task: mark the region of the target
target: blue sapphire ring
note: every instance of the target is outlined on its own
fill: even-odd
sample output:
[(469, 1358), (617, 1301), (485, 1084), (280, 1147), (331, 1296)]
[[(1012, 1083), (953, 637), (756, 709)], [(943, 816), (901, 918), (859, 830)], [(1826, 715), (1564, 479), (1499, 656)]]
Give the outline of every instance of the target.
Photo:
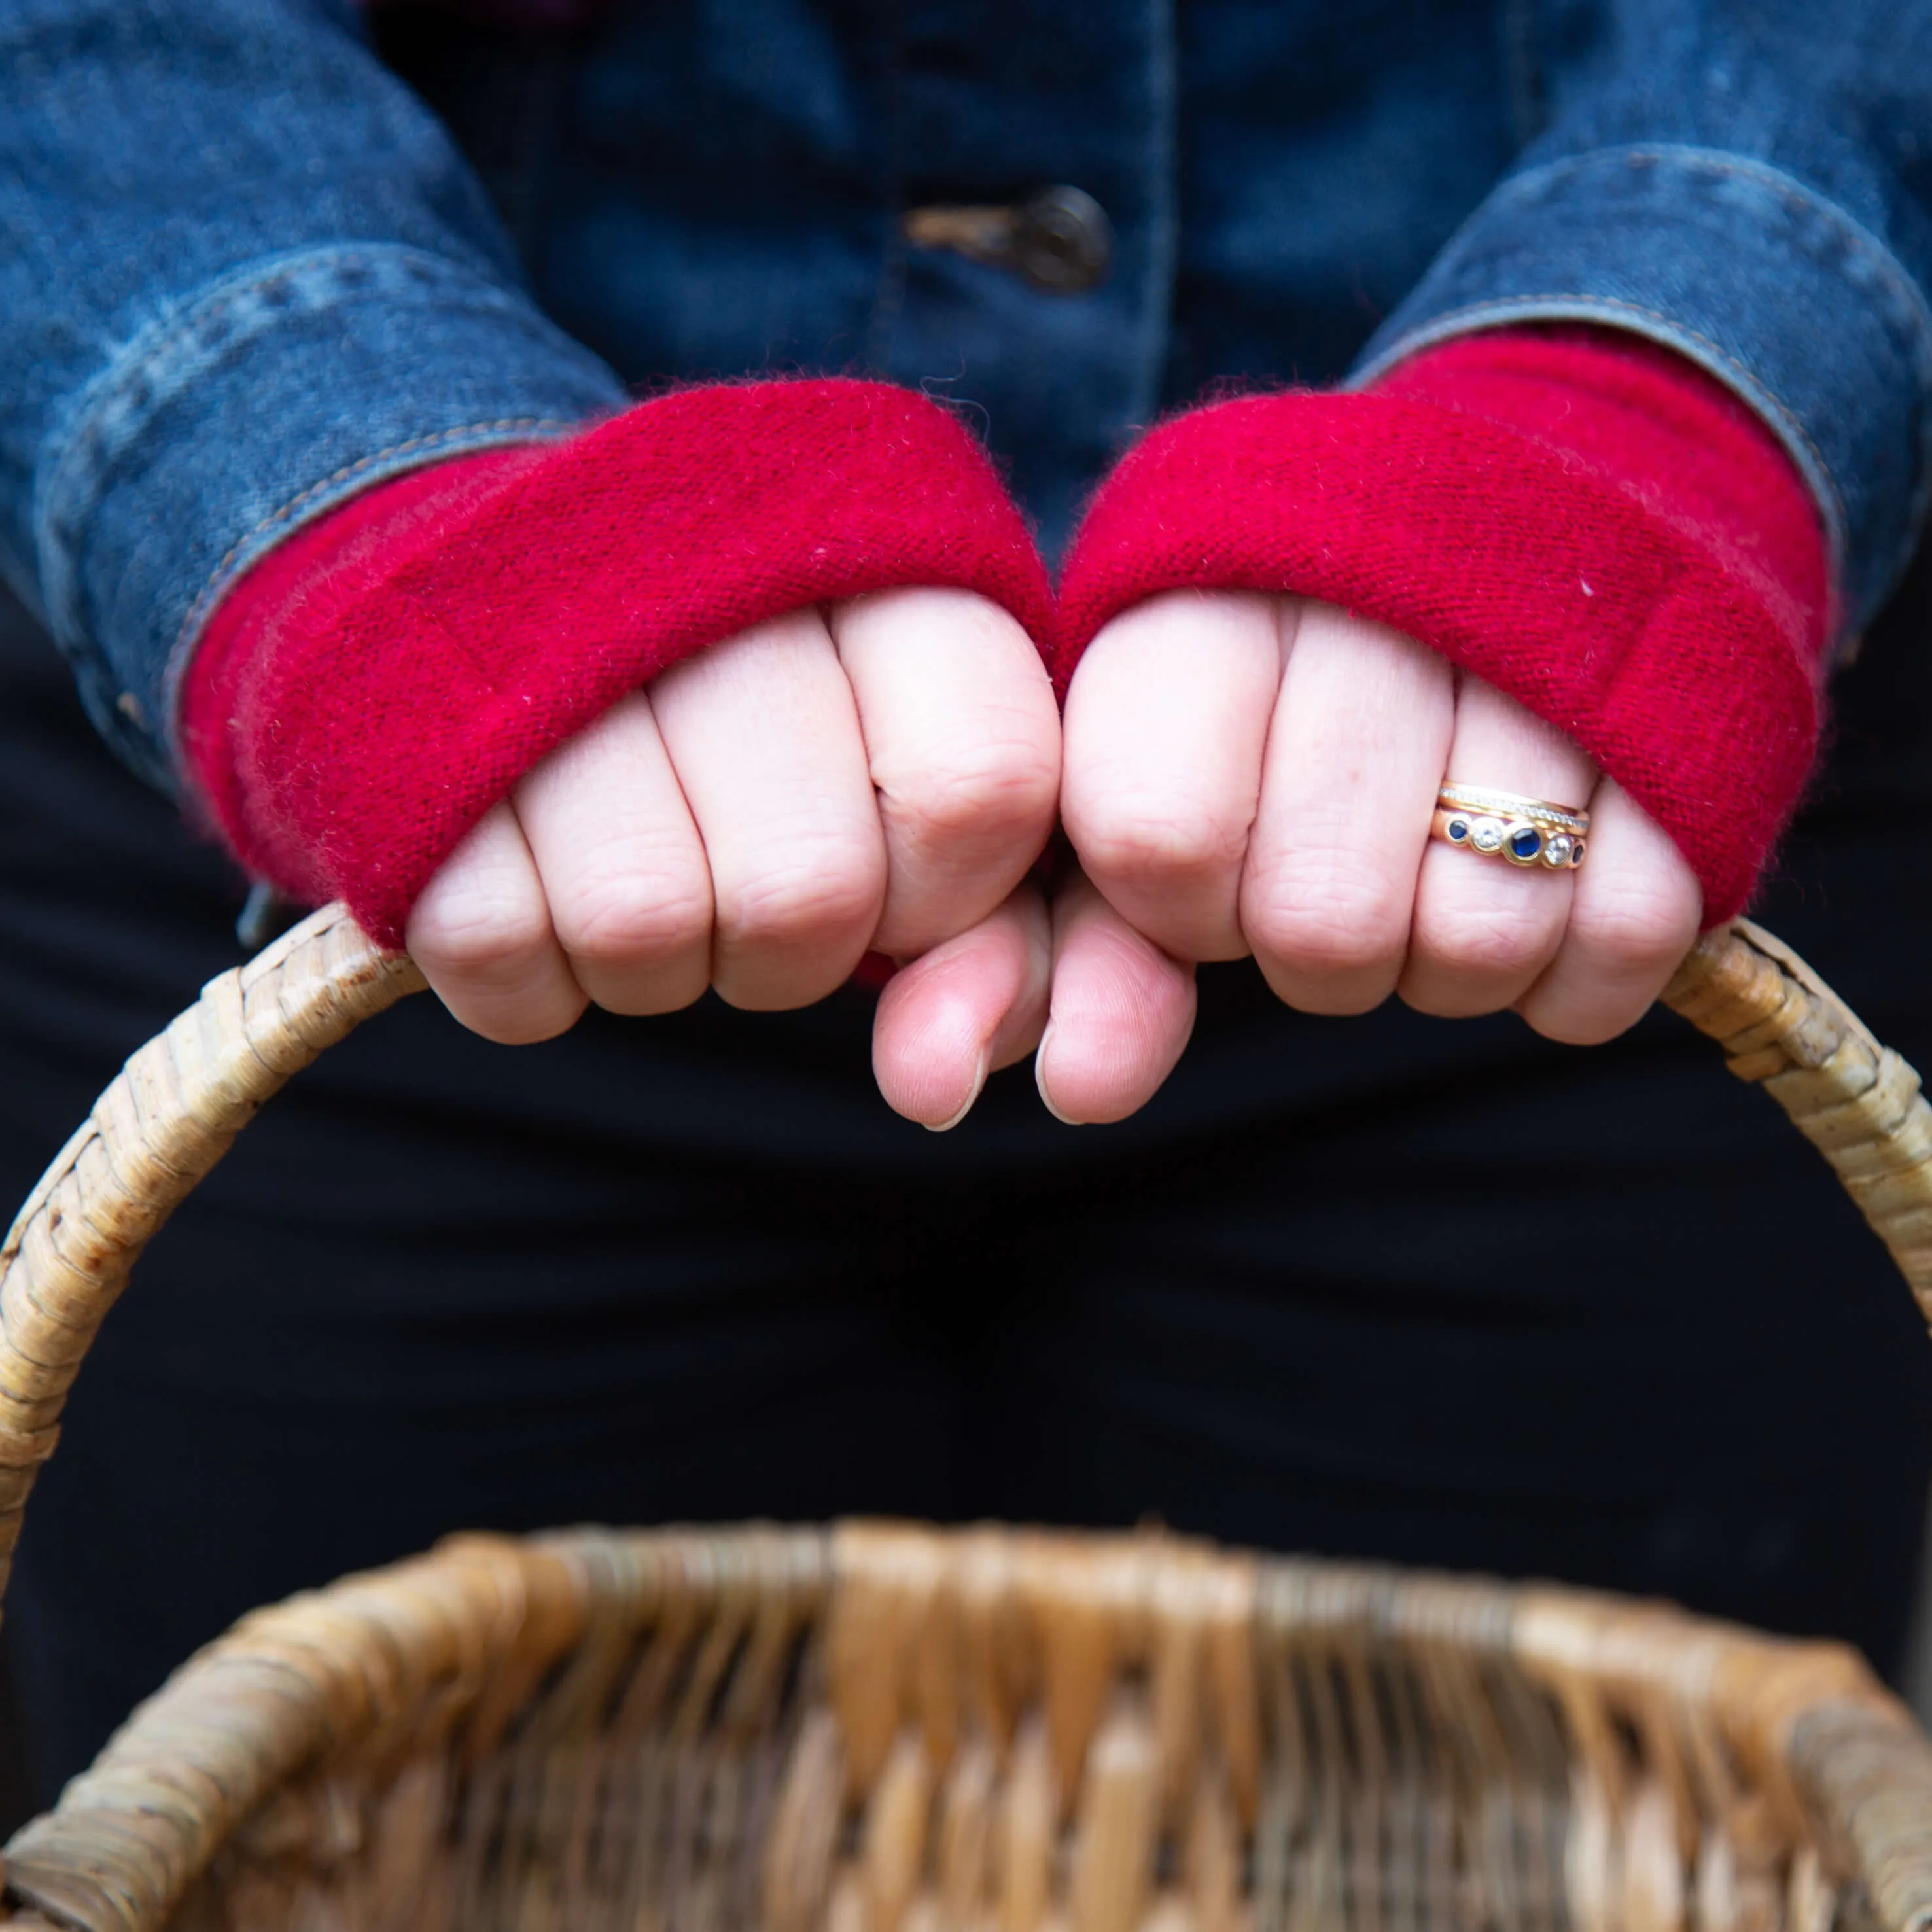
[(1500, 857), (1516, 866), (1553, 871), (1574, 871), (1583, 861), (1591, 820), (1586, 812), (1505, 792), (1451, 783), (1442, 787), (1432, 827), (1433, 836), (1448, 844), (1487, 856)]

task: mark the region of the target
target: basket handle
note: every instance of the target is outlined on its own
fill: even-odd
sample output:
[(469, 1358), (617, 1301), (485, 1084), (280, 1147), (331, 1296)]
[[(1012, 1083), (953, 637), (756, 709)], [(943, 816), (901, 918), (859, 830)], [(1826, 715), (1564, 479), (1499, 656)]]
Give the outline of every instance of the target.
[(129, 1059), (34, 1190), (0, 1249), (0, 1590), (4, 1589), (25, 1507), (40, 1466), (54, 1451), (64, 1399), (86, 1352), (145, 1245), (284, 1082), (366, 1019), (427, 984), (412, 962), (370, 941), (339, 902), (310, 915), (249, 962), (209, 982), (199, 1000)]
[(1732, 1073), (1767, 1090), (1831, 1165), (1868, 1225), (1886, 1245), (1928, 1324), (1932, 1325), (1932, 1108), (1922, 1094), (1919, 1074), (1895, 1052), (1881, 1045), (1832, 988), (1789, 946), (1742, 919), (1706, 935), (1686, 957), (1660, 996), (1661, 1002), (1722, 1045)]
[[(147, 1242), (286, 1079), (368, 1018), (426, 983), (412, 961), (376, 945), (338, 903), (317, 911), (249, 962), (209, 982), (199, 1000), (130, 1058), (42, 1178), (0, 1248), (0, 1591), (4, 1589), (26, 1500), (40, 1466), (53, 1451), (66, 1394), (90, 1344)], [(1766, 1086), (1831, 1162), (1899, 1264), (1928, 1320), (1932, 1320), (1932, 1115), (1911, 1068), (1874, 1039), (1802, 962), (1772, 937), (1743, 921), (1706, 936), (1687, 957), (1664, 994), (1664, 1002), (1724, 1044), (1732, 1072)]]

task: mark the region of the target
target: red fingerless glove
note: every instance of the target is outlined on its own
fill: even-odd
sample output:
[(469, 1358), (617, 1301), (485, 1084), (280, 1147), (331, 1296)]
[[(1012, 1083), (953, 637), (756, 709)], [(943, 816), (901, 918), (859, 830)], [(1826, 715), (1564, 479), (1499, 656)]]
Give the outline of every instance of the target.
[(1127, 456), (1097, 495), (1076, 539), (1064, 584), (1056, 676), (1063, 688), (1084, 646), (1110, 617), (1148, 595), (1185, 586), (1300, 592), (1401, 629), (1508, 694), (1579, 742), (1672, 836), (1701, 882), (1709, 922), (1740, 911), (1804, 784), (1817, 740), (1828, 597), (1826, 552), (1815, 508), (1790, 460), (1759, 419), (1718, 382), (1672, 353), (1612, 331), (1510, 332), (1463, 338), (1402, 363), (1367, 392), (1260, 395), (1203, 408), (1159, 427)]
[(882, 383), (820, 380), (693, 388), (640, 406), (566, 444), (462, 458), (380, 486), (298, 534), (256, 566), (224, 598), (202, 637), (183, 692), (181, 736), (191, 772), (223, 835), (253, 873), (304, 902), (342, 896), (372, 935), (398, 944), (414, 898), (469, 828), (550, 751), (655, 674), (750, 625), (811, 604), (914, 584), (967, 589), (1004, 605), (1039, 640), (1052, 635), (1052, 596), (1030, 536), (985, 453), (949, 412), (920, 394)]

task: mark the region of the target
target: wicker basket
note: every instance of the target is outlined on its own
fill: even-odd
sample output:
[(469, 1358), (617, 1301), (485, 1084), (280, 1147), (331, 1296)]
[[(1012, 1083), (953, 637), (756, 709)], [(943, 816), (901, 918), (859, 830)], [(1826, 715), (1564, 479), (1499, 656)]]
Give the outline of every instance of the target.
[[(256, 1614), (183, 1668), (7, 1853), (5, 1928), (331, 1932), (1913, 1932), (1932, 1924), (1932, 1747), (1856, 1657), (1588, 1594), (1232, 1554), (1164, 1537), (1094, 1538), (856, 1524), (827, 1531), (576, 1532), (525, 1540), (478, 1538)], [(0, 1254), (0, 1547), (8, 1551), (76, 1368), (140, 1249), (269, 1094), (316, 1053), (421, 982), (331, 909), (232, 974), (128, 1063), (30, 1200)], [(1742, 925), (1700, 944), (1666, 996), (1779, 1099), (1838, 1168), (1922, 1297), (1932, 1298), (1932, 1118), (1912, 1074), (1776, 942)]]

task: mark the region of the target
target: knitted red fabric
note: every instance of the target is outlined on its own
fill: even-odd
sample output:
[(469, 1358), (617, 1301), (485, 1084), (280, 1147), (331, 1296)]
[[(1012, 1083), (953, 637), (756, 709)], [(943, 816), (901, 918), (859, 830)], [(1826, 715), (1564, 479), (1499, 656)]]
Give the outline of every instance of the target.
[(1005, 606), (1040, 640), (1051, 636), (1052, 595), (1028, 532), (984, 452), (951, 414), (918, 394), (878, 382), (820, 380), (695, 388), (641, 405), (566, 444), (446, 464), (373, 490), (274, 550), (226, 596), (202, 639), (183, 694), (183, 748), (220, 830), (252, 872), (303, 901), (344, 896), (368, 932), (398, 944), (414, 898), (466, 831), (548, 752), (649, 677), (705, 646), (787, 610), (894, 586), (932, 584), (969, 589)]
[(1672, 353), (1612, 332), (1509, 331), (1466, 338), (1417, 356), (1365, 393), (1276, 393), (1209, 406), (1157, 428), (1126, 458), (1096, 497), (1076, 541), (1064, 582), (1056, 676), (1063, 688), (1084, 646), (1111, 616), (1152, 593), (1188, 586), (1300, 592), (1400, 628), (1509, 694), (1578, 742), (1671, 834), (1700, 879), (1710, 922), (1740, 911), (1804, 783), (1816, 740), (1828, 598), (1827, 560), (1816, 512), (1792, 464), (1760, 421), (1717, 382)]

